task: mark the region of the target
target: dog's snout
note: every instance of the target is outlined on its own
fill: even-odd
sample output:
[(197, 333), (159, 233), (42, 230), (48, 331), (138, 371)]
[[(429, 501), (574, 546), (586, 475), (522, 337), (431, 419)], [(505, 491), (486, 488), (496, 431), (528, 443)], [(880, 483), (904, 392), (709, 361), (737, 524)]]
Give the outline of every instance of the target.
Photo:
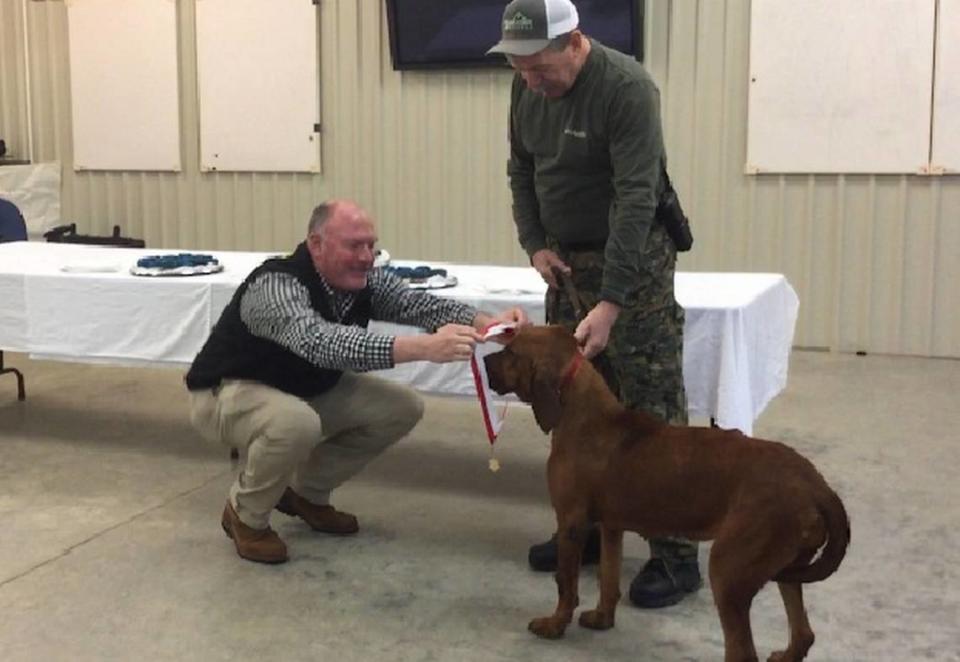
[(497, 393), (503, 394), (505, 390), (503, 380), (502, 369), (503, 359), (502, 352), (497, 352), (488, 355), (484, 358), (484, 362), (490, 386)]

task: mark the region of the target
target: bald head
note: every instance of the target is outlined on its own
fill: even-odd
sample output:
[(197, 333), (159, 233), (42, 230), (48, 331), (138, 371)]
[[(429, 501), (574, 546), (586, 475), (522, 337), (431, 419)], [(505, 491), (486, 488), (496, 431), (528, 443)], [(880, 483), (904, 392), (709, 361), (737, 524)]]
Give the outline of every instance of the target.
[(350, 291), (363, 289), (366, 285), (368, 272), (373, 268), (375, 246), (377, 237), (373, 221), (367, 212), (353, 201), (334, 199), (317, 206), (312, 213), (308, 227), (307, 246), (318, 273), (334, 288)]

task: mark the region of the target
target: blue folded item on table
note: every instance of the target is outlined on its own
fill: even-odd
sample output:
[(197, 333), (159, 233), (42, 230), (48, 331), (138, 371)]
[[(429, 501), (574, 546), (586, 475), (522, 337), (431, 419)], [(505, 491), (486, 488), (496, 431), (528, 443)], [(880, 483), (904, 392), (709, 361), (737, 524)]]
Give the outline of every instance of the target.
[(214, 265), (219, 264), (218, 260), (211, 255), (206, 254), (184, 253), (177, 254), (148, 256), (141, 258), (137, 261), (137, 266), (143, 268), (175, 269), (182, 267), (194, 267)]
[(440, 276), (447, 277), (447, 270), (439, 268), (432, 268), (426, 265), (421, 265), (414, 267), (390, 266), (384, 267), (388, 270), (392, 272), (399, 277), (404, 279), (417, 280), (426, 279), (435, 276)]

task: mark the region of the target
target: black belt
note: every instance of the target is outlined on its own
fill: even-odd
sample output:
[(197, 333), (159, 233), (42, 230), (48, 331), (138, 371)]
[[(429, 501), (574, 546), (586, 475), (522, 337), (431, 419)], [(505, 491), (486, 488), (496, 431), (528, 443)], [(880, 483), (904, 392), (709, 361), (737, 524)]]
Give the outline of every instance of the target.
[(599, 241), (567, 242), (556, 241), (558, 246), (562, 251), (573, 252), (601, 251), (605, 250), (606, 244), (606, 240)]

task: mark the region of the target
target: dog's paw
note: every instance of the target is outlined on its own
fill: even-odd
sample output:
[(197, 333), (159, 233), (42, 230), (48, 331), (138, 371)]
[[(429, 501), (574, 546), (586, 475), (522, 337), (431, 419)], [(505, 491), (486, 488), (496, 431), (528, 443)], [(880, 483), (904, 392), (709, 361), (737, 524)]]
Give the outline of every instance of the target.
[(589, 610), (581, 613), (579, 617), (579, 622), (580, 626), (596, 630), (606, 630), (614, 627), (614, 615), (596, 610)]
[(555, 639), (562, 637), (565, 631), (566, 623), (552, 616), (550, 617), (536, 618), (530, 621), (527, 629), (542, 638)]

